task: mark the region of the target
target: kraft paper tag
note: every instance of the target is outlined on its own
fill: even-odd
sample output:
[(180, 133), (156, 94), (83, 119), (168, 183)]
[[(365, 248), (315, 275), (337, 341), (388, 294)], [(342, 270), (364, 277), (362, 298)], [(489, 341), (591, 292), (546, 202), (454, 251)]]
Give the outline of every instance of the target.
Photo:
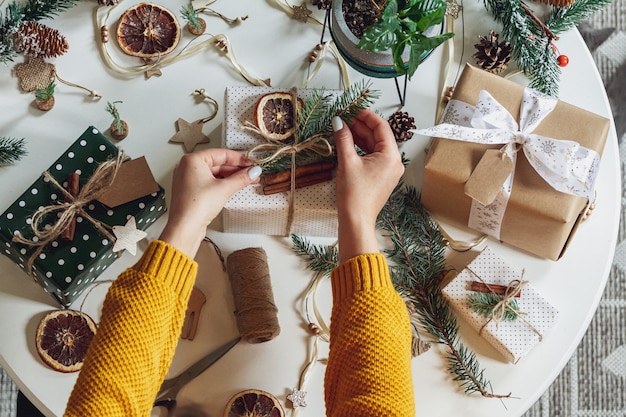
[(476, 167), (465, 184), (464, 191), (466, 195), (486, 206), (492, 203), (499, 193), (502, 186), (514, 168), (512, 160), (507, 155), (496, 149), (492, 149), (486, 151)]
[(113, 183), (97, 200), (109, 207), (113, 208), (131, 201), (159, 191), (159, 186), (154, 177), (144, 156), (136, 159), (124, 162), (120, 167)]

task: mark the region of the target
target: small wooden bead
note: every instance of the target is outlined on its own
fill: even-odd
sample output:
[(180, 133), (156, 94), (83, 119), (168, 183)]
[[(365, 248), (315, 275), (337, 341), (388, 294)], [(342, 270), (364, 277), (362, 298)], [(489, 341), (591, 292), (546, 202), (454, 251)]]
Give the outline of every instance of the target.
[(316, 50), (321, 51), (323, 49), (323, 45), (321, 44), (317, 44), (315, 47)]
[(101, 40), (103, 43), (107, 43), (109, 40), (108, 34), (109, 35), (108, 27), (109, 26), (105, 25), (101, 27)]
[(315, 335), (319, 335), (320, 334), (320, 330), (318, 326), (314, 323), (309, 323), (308, 328), (311, 333)]

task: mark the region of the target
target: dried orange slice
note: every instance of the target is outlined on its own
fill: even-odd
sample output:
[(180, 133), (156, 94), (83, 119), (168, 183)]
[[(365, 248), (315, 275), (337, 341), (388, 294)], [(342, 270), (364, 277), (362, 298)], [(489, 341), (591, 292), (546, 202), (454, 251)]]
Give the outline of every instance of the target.
[(73, 310), (55, 310), (45, 315), (39, 323), (36, 334), (36, 345), (37, 351), (44, 362), (53, 369), (66, 373), (79, 371), (82, 366), (87, 349), (96, 332), (96, 325), (93, 319), (85, 313)]
[[(281, 141), (288, 139), (294, 134), (296, 127), (294, 121), (292, 94), (285, 92), (275, 92), (264, 95), (257, 101), (254, 112), (256, 125), (264, 136), (272, 140)], [(304, 105), (302, 100), (298, 97), (298, 109), (301, 109)]]
[(276, 397), (269, 393), (261, 390), (253, 389), (249, 389), (238, 393), (231, 398), (227, 404), (225, 410), (223, 417), (284, 417), (284, 411)]
[(118, 43), (124, 52), (129, 55), (144, 58), (151, 58), (166, 55), (175, 49), (180, 39), (180, 26), (174, 14), (167, 9), (159, 5), (144, 2), (140, 3), (124, 12), (119, 19), (117, 30)]

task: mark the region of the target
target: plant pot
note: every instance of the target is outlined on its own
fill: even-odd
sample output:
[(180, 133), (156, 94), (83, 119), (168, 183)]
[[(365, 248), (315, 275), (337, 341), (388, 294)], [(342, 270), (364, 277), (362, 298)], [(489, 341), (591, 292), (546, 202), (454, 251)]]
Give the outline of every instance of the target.
[[(358, 48), (359, 39), (352, 33), (345, 20), (343, 10), (343, 0), (333, 0), (332, 4), (330, 30), (331, 36), (344, 60), (353, 68), (359, 72), (365, 75), (377, 78), (394, 78), (405, 74), (397, 72), (395, 68), (391, 51), (375, 52)], [(444, 23), (440, 25), (432, 26), (423, 33), (427, 36), (433, 36), (443, 33)], [(404, 62), (408, 62), (409, 56), (409, 48), (406, 48), (403, 54), (403, 58)], [(433, 52), (431, 50), (424, 53), (420, 58), (421, 63)]]

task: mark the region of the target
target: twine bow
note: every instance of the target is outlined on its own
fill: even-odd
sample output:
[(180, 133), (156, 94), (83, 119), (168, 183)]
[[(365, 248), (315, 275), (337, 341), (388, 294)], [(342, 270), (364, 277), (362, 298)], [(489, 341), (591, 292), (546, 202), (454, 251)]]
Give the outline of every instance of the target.
[[(492, 321), (494, 321), (498, 327), (500, 322), (502, 322), (507, 312), (514, 312), (518, 318), (526, 324), (538, 337), (540, 342), (542, 339), (542, 334), (530, 323), (522, 317), (526, 312), (515, 309), (511, 306), (511, 301), (521, 293), (523, 287), (529, 284), (529, 281), (525, 281), (520, 279), (516, 279), (510, 281), (506, 287), (505, 291), (500, 300), (492, 309), (488, 317), (488, 319), (481, 327), (478, 334), (482, 334), (483, 329)], [(486, 283), (481, 277), (468, 267), (465, 268), (484, 284), (492, 294), (498, 295), (491, 287), (490, 284)], [(524, 273), (522, 270), (522, 277)]]
[[(317, 154), (321, 156), (330, 156), (333, 152), (333, 147), (325, 137), (320, 134), (307, 138), (301, 142), (298, 133), (298, 124), (299, 124), (297, 88), (292, 88), (291, 92), (292, 98), (292, 102), (293, 122), (295, 127), (293, 143), (289, 143), (278, 141), (268, 137), (255, 125), (247, 121), (242, 127), (242, 129), (252, 131), (262, 136), (267, 142), (258, 145), (247, 151), (246, 157), (258, 164), (264, 164), (272, 161), (282, 155), (289, 155), (291, 159), (290, 166), (290, 192), (288, 204), (288, 216), (286, 230), (286, 236), (290, 234), (294, 218), (295, 210), (295, 189), (296, 155), (306, 150)], [(269, 155), (259, 158), (252, 156), (254, 154), (260, 152), (269, 153)]]
[[(98, 166), (90, 178), (80, 190), (77, 196), (73, 196), (46, 170), (42, 175), (45, 181), (49, 181), (54, 186), (63, 194), (64, 198), (56, 203), (41, 208), (32, 216), (31, 227), (34, 236), (30, 239), (25, 238), (18, 230), (12, 241), (37, 248), (30, 257), (28, 263), (29, 275), (33, 276), (32, 268), (35, 260), (47, 245), (59, 237), (69, 227), (75, 216), (80, 215), (88, 221), (111, 242), (116, 238), (96, 219), (89, 215), (83, 208), (88, 203), (100, 197), (112, 184), (122, 163), (127, 157), (121, 149), (115, 159), (108, 160)], [(40, 227), (45, 218), (55, 212), (58, 213), (56, 222)]]

